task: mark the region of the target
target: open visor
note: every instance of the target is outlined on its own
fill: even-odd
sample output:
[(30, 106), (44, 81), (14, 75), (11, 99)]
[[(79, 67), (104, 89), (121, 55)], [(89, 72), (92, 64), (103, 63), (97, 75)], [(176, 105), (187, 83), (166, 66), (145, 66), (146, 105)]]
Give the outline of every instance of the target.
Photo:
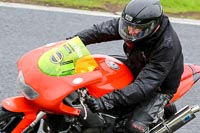
[(156, 21), (154, 20), (148, 22), (143, 24), (139, 24), (127, 22), (127, 20), (125, 20), (125, 19), (121, 17), (119, 21), (119, 33), (122, 38), (127, 41), (133, 41), (144, 38), (145, 37), (152, 33), (156, 26)]

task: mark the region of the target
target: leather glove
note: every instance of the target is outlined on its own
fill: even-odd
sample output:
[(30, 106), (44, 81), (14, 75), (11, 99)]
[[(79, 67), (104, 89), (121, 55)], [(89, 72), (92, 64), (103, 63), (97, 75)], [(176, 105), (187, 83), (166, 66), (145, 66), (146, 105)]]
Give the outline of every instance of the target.
[(105, 108), (101, 100), (90, 96), (90, 98), (89, 96), (86, 100), (86, 103), (92, 112), (96, 112), (103, 111)]

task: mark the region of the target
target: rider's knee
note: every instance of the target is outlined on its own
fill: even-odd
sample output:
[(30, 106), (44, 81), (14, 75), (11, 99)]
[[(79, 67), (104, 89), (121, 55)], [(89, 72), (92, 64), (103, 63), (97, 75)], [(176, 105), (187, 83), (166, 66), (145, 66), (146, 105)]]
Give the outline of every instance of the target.
[(147, 133), (149, 130), (149, 126), (148, 125), (138, 121), (136, 121), (130, 120), (132, 121), (128, 121), (126, 124), (126, 128), (125, 126), (126, 130), (125, 128), (126, 132), (127, 133)]

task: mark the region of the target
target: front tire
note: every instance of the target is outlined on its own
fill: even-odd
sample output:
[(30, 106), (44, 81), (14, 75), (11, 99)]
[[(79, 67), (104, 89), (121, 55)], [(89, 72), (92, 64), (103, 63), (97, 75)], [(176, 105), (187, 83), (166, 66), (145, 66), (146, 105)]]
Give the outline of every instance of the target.
[[(24, 116), (24, 114), (22, 113), (11, 112), (7, 110), (2, 107), (0, 107), (0, 133), (8, 133), (12, 132), (12, 131), (23, 118)], [(38, 131), (39, 127), (39, 122), (34, 129), (31, 133), (36, 133)]]

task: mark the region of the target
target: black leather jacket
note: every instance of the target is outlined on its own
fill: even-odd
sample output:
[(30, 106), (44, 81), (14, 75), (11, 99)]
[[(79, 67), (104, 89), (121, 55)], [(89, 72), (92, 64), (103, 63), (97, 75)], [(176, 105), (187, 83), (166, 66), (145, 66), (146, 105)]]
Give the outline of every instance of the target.
[[(103, 99), (111, 100), (112, 99), (116, 102), (118, 102), (114, 104), (130, 104), (138, 102), (151, 95), (151, 94), (159, 89), (162, 93), (173, 94), (177, 91), (183, 70), (183, 58), (181, 45), (177, 35), (173, 29), (169, 21), (168, 17), (164, 15), (158, 31), (151, 36), (143, 40), (138, 41), (133, 43), (133, 46), (129, 46), (124, 43), (124, 51), (128, 58), (128, 63), (133, 72), (136, 77), (135, 81), (125, 88), (120, 91), (116, 91), (110, 94), (106, 95)], [(77, 34), (83, 42), (83, 43), (87, 45), (89, 44), (122, 39), (118, 33), (118, 29), (119, 17), (111, 20), (95, 25), (91, 28), (77, 33)]]

